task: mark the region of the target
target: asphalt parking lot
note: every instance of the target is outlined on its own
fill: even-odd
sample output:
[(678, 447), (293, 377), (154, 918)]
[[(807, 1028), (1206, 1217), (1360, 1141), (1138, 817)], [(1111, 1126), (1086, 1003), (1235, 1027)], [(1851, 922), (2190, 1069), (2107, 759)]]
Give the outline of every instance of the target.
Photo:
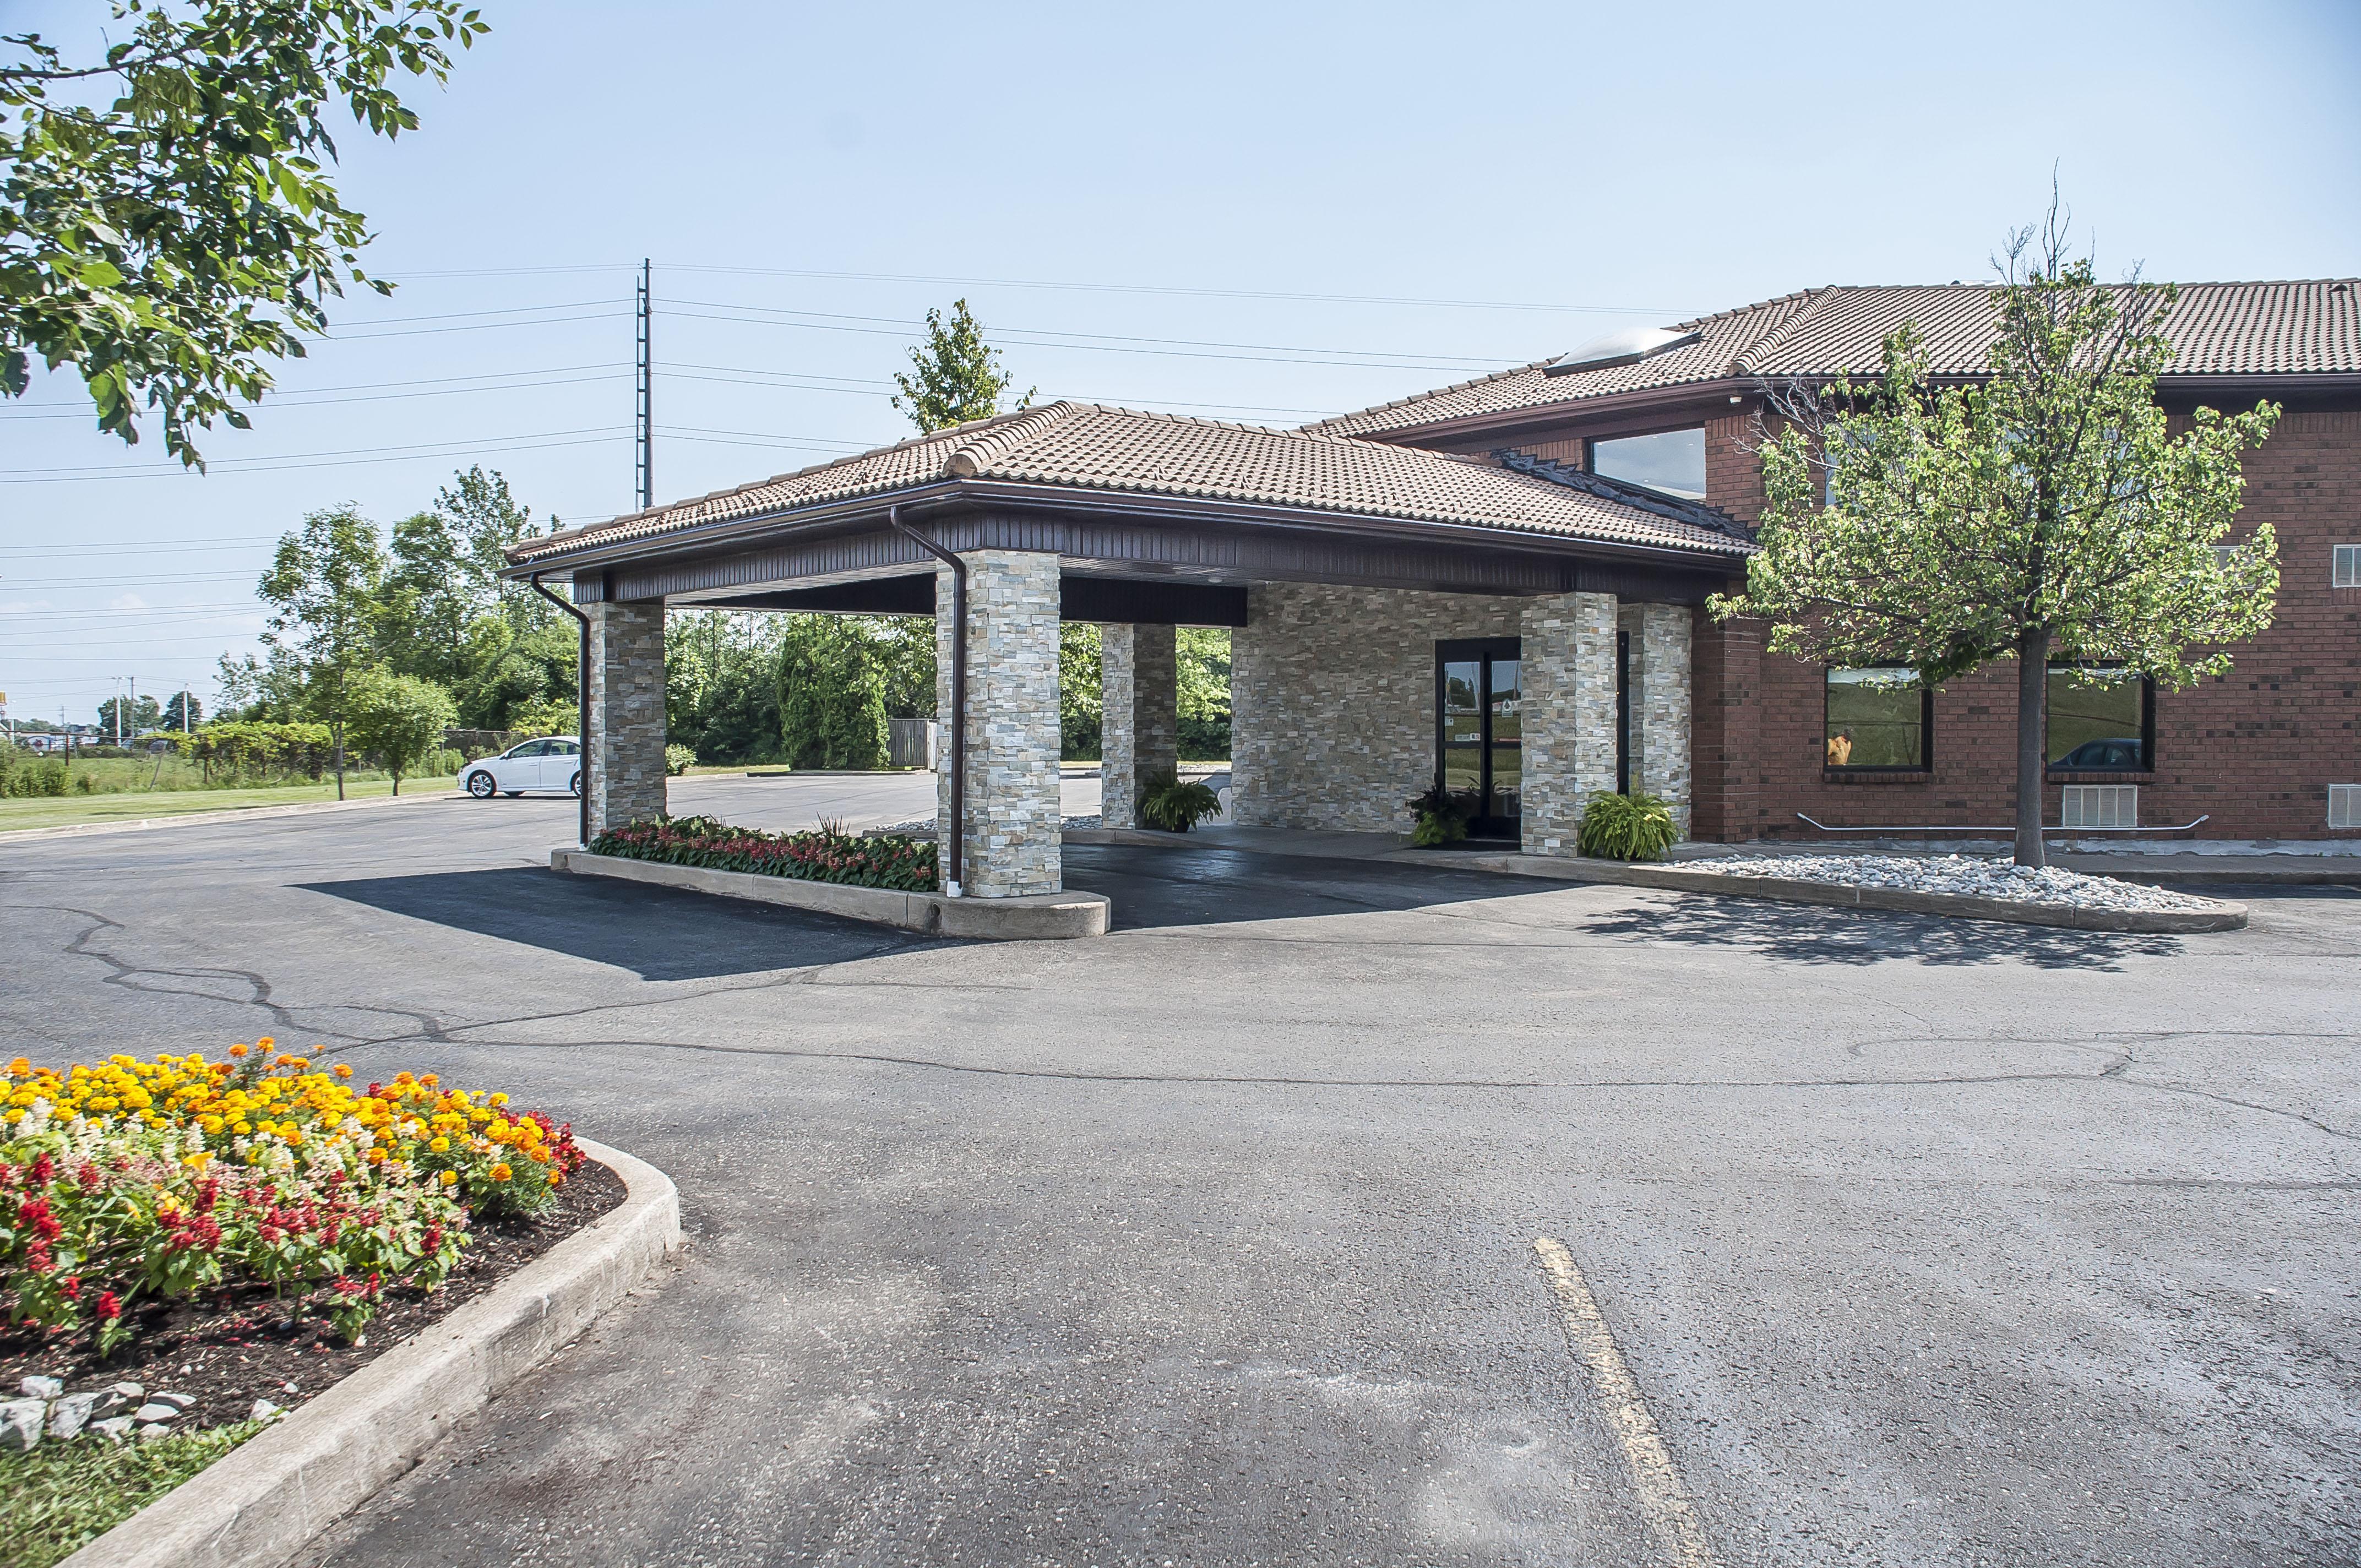
[[(1070, 850), (1069, 882), (1113, 895), (1119, 930), (1098, 942), (970, 946), (544, 870), (571, 802), (450, 802), (0, 845), (0, 1009), (15, 1050), (50, 1059), (224, 1045), (259, 1035), (332, 1047), (367, 1077), (411, 1068), (510, 1090), (673, 1174), (691, 1234), (686, 1259), (332, 1535), (320, 1559), (361, 1567), (436, 1563), (609, 1564), (2327, 1564), (2361, 1559), (2360, 894), (2257, 890), (2248, 930), (2191, 938), (2075, 933), (1217, 850)], [(1534, 1242), (1563, 1247), (1677, 1477), (1676, 1513), (1629, 1462), (1631, 1429)], [(695, 808), (796, 815), (795, 784), (697, 780)]]

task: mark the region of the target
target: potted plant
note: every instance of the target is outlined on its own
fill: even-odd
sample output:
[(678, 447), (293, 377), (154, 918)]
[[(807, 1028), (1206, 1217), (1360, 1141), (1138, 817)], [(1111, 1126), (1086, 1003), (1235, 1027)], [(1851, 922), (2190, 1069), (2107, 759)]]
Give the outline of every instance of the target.
[(1666, 802), (1650, 794), (1635, 791), (1629, 795), (1603, 793), (1593, 795), (1585, 810), (1577, 830), (1577, 849), (1585, 856), (1628, 861), (1658, 861), (1681, 836)]
[(1200, 819), (1219, 814), (1221, 807), (1217, 794), (1202, 782), (1180, 779), (1170, 773), (1150, 778), (1137, 803), (1138, 818), (1150, 827), (1174, 832), (1189, 832)]
[(1463, 840), (1467, 837), (1468, 810), (1466, 804), (1437, 782), (1405, 803), (1417, 815), (1412, 838), (1412, 846), (1423, 848), (1441, 847)]

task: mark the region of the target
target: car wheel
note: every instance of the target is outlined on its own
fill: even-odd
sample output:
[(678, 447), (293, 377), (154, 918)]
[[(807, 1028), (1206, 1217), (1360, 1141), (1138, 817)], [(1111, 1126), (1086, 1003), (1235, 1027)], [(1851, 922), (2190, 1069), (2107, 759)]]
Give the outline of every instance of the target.
[(569, 782), (568, 792), (573, 797), (579, 798), (582, 793), (582, 777), (578, 771), (574, 773)]
[(498, 793), (496, 783), (490, 774), (479, 772), (469, 775), (465, 786), (469, 794), (478, 799), (490, 799)]

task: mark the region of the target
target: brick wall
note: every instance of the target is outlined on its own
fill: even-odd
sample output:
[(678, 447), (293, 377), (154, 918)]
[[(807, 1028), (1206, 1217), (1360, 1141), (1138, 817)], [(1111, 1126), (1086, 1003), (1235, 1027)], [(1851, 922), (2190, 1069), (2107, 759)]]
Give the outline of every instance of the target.
[[(2045, 788), (2044, 819), (2058, 821), (2064, 782), (2138, 784), (2142, 823), (2174, 824), (2209, 816), (2201, 837), (2316, 839), (2361, 837), (2361, 831), (2326, 828), (2326, 785), (2361, 781), (2361, 590), (2331, 588), (2331, 545), (2361, 542), (2361, 411), (2290, 413), (2246, 465), (2246, 499), (2234, 538), (2268, 520), (2277, 532), (2282, 579), (2273, 628), (2235, 651), (2232, 672), (2185, 692), (2158, 692), (2153, 773), (2051, 775)], [(2015, 667), (2006, 662), (1951, 684), (1935, 696), (1934, 767), (1928, 775), (1842, 777), (1823, 770), (1824, 693), (1820, 668), (1766, 654), (1750, 677), (1743, 627), (1710, 628), (1698, 625), (1698, 838), (1820, 838), (1795, 817), (1800, 811), (1832, 825), (2005, 826), (2014, 817)], [(1733, 420), (1708, 425), (1708, 472), (1712, 502), (1751, 521), (1761, 506), (1760, 477)]]

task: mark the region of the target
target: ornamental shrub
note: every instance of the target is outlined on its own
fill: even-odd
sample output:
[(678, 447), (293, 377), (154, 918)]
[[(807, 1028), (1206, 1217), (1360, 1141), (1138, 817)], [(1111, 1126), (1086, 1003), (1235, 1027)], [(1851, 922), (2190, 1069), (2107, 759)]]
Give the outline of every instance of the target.
[(1681, 836), (1667, 804), (1659, 797), (1637, 790), (1628, 795), (1606, 792), (1593, 795), (1586, 809), (1577, 829), (1577, 848), (1582, 855), (1625, 861), (1659, 861)]
[(1416, 816), (1411, 845), (1422, 848), (1440, 847), (1465, 839), (1467, 836), (1468, 812), (1465, 802), (1438, 783), (1404, 803)]
[(348, 1066), (319, 1069), (263, 1039), (214, 1063), (195, 1053), (141, 1061), (125, 1053), (60, 1071), (14, 1060), (0, 1092), (0, 1314), (60, 1336), (90, 1332), (102, 1355), (134, 1335), (141, 1303), (265, 1288), (301, 1314), (323, 1314), (346, 1339), (357, 1338), (390, 1285), (430, 1289), (445, 1277), (467, 1244), (470, 1216), (531, 1215), (552, 1205), (555, 1190), (585, 1162), (566, 1126), (508, 1108), (507, 1095), (443, 1089), (432, 1074), (354, 1089)]
[(838, 883), (917, 892), (937, 891), (937, 860), (933, 844), (895, 835), (862, 836), (849, 834), (831, 825), (818, 831), (783, 835), (728, 825), (709, 817), (640, 820), (598, 835), (588, 847), (590, 852), (623, 858)]
[(1175, 774), (1168, 773), (1150, 779), (1137, 804), (1140, 818), (1152, 827), (1174, 832), (1189, 832), (1199, 819), (1220, 813), (1220, 803), (1216, 792), (1200, 781), (1179, 779)]
[(668, 743), (664, 749), (666, 773), (671, 776), (682, 776), (697, 762), (697, 753), (691, 747), (675, 743)]

